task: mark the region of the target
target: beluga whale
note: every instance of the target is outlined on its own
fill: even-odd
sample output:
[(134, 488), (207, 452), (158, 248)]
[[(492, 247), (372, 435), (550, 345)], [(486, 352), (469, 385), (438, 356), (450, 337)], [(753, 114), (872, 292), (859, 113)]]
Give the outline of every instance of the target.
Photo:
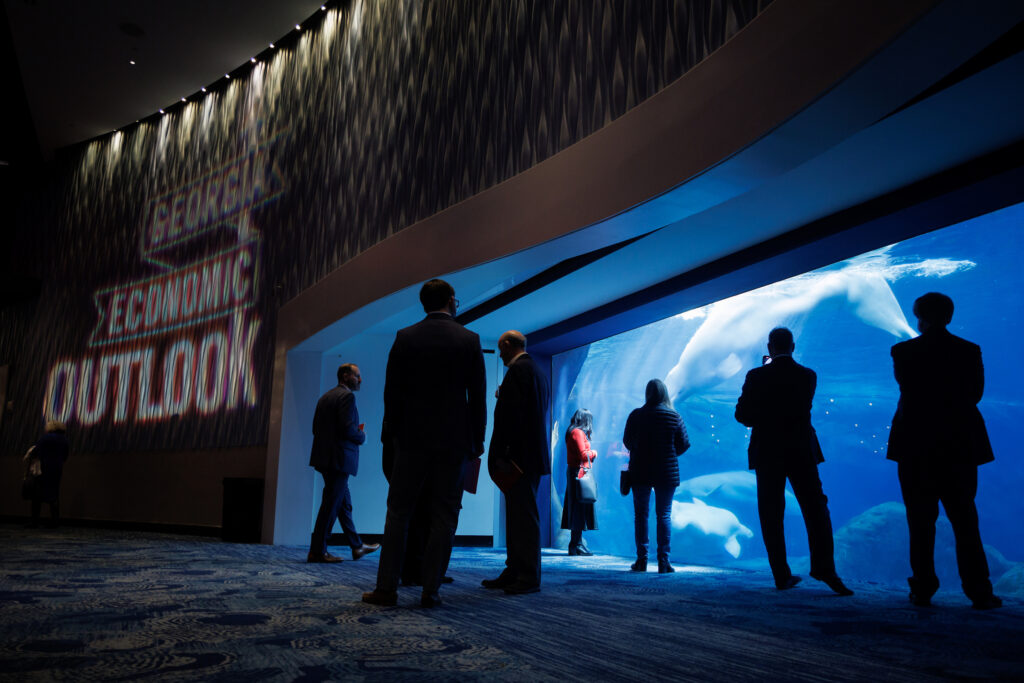
[(703, 317), (703, 321), (683, 348), (678, 360), (668, 373), (665, 380), (671, 396), (682, 398), (703, 392), (732, 377), (745, 368), (753, 367), (771, 328), (780, 325), (797, 326), (818, 307), (828, 301), (838, 300), (864, 324), (883, 330), (899, 340), (913, 337), (918, 334), (908, 323), (889, 283), (906, 275), (941, 276), (975, 266), (972, 262), (946, 259), (930, 259), (914, 263), (893, 263), (887, 247), (840, 263), (836, 266), (804, 274), (720, 301), (682, 315), (692, 318)]
[(724, 539), (723, 548), (734, 558), (738, 558), (741, 552), (741, 547), (737, 537), (751, 538), (755, 534), (741, 523), (734, 513), (726, 509), (707, 505), (698, 498), (693, 498), (691, 503), (672, 500), (671, 524), (673, 528), (681, 530), (692, 526), (709, 536), (716, 536)]

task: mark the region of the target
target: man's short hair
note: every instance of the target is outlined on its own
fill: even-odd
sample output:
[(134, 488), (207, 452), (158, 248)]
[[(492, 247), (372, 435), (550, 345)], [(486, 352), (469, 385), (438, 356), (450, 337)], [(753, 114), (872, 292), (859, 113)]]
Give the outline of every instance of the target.
[(419, 296), (420, 300), (425, 312), (431, 312), (443, 309), (448, 303), (455, 293), (453, 287), (445, 281), (440, 279), (432, 279), (424, 284), (421, 288)]
[(776, 327), (769, 333), (768, 344), (774, 349), (785, 352), (794, 348), (794, 340), (792, 332), (788, 328), (782, 327)]
[(522, 349), (526, 349), (527, 340), (525, 335), (515, 330), (510, 330), (504, 333), (503, 333), (500, 339), (510, 344), (513, 348)]
[(914, 301), (913, 312), (915, 316), (933, 326), (946, 327), (951, 321), (954, 310), (954, 304), (951, 298), (938, 292), (928, 292)]
[(343, 378), (346, 374), (350, 374), (354, 372), (356, 365), (352, 363), (346, 363), (339, 366), (337, 370), (337, 379), (339, 384), (343, 383)]

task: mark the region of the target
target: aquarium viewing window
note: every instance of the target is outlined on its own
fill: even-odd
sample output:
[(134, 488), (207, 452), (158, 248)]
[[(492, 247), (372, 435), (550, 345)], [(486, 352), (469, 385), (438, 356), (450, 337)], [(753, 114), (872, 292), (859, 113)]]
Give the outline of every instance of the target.
[[(564, 430), (575, 409), (588, 408), (594, 415), (593, 447), (599, 452), (595, 466), (600, 494), (595, 510), (599, 529), (585, 532), (586, 543), (595, 551), (625, 556), (634, 555), (632, 500), (618, 493), (618, 476), (629, 459), (621, 438), (628, 413), (643, 404), (645, 382), (655, 377), (664, 380), (689, 432), (692, 448), (680, 458), (681, 484), (675, 494), (672, 513), (672, 560), (676, 563), (768, 569), (757, 516), (755, 477), (747, 468), (748, 429), (734, 421), (734, 410), (746, 372), (760, 364), (769, 330), (780, 325), (793, 329), (796, 340), (795, 360), (817, 371), (818, 385), (812, 415), (826, 459), (819, 469), (832, 514), (839, 574), (854, 579), (902, 583), (909, 574), (906, 523), (894, 463), (886, 459), (887, 436), (898, 396), (889, 350), (893, 344), (917, 334), (911, 310), (914, 299), (929, 290), (951, 295), (957, 308), (949, 331), (981, 345), (986, 369), (986, 390), (981, 405), (997, 459), (979, 470), (978, 509), (994, 582), (1024, 558), (1024, 461), (1018, 455), (1022, 438), (1024, 377), (1020, 340), (1024, 337), (1024, 277), (1020, 266), (1024, 252), (1024, 205), (1018, 205), (863, 254), (559, 354), (552, 363), (553, 523), (558, 526), (566, 483)], [(806, 535), (795, 499), (787, 492), (786, 532), (793, 571), (807, 572)], [(959, 587), (949, 522), (941, 520), (937, 543), (937, 565), (944, 587)], [(565, 548), (569, 532), (555, 529), (555, 544)]]

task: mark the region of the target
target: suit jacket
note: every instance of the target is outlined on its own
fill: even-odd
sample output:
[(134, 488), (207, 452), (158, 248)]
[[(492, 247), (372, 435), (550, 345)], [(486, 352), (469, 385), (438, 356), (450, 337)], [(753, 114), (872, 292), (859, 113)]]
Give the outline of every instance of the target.
[(514, 360), (508, 369), (500, 387), (494, 413), (494, 425), (489, 450), (489, 458), (501, 457), (514, 460), (525, 473), (539, 476), (551, 473), (547, 418), (549, 407), (550, 391), (547, 377), (533, 358), (524, 353)]
[(734, 416), (741, 423), (752, 428), (748, 450), (748, 468), (755, 469), (765, 466), (799, 463), (814, 465), (824, 461), (819, 442), (811, 422), (811, 406), (816, 387), (816, 375), (813, 370), (800, 365), (788, 356), (778, 356), (770, 364), (748, 371)]
[(388, 358), (384, 395), (385, 417), (389, 432), (403, 449), (434, 454), (448, 460), (458, 460), (482, 455), (486, 426), (486, 379), (484, 361), (478, 335), (468, 330), (445, 313), (431, 313), (418, 323), (398, 331)]
[(352, 391), (344, 385), (338, 385), (325, 393), (318, 401), (313, 422), (313, 443), (309, 464), (321, 472), (345, 473), (353, 476), (357, 474), (359, 446), (365, 441), (365, 433), (359, 429), (359, 417)]
[(630, 478), (636, 485), (648, 485), (652, 486), (669, 485), (677, 486), (680, 482), (678, 458), (690, 445), (683, 421), (676, 411), (660, 405), (646, 405), (631, 412), (627, 419), (623, 436), (623, 443), (630, 452), (629, 466)]
[(979, 465), (992, 461), (994, 457), (984, 421), (977, 406), (984, 392), (984, 372), (980, 347), (943, 329), (935, 329), (891, 347), (895, 376), (900, 388), (900, 398), (890, 431), (887, 457), (898, 462), (913, 460)]

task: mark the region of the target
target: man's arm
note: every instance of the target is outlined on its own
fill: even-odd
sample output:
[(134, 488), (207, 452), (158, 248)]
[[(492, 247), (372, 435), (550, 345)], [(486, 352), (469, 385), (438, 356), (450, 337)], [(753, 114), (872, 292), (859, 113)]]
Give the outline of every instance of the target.
[(747, 373), (741, 392), (741, 395), (738, 400), (735, 412), (735, 419), (742, 424), (749, 427), (753, 427), (758, 418), (758, 408), (755, 396), (756, 391), (754, 387), (755, 383), (751, 381), (751, 373)]
[(384, 402), (384, 411), (389, 433), (396, 438), (400, 432), (403, 417), (401, 413), (401, 392), (400, 381), (402, 376), (400, 343), (398, 336), (390, 349), (385, 373)]
[(969, 382), (969, 398), (975, 406), (982, 399), (984, 390), (984, 369), (980, 347), (974, 347), (972, 355)]
[(812, 370), (808, 368), (809, 378), (809, 394), (806, 409), (810, 411), (813, 405), (813, 398), (816, 392), (816, 373)]
[(474, 334), (474, 348), (471, 356), (467, 388), (467, 396), (473, 439), (473, 456), (478, 458), (484, 451), (484, 442), (486, 431), (487, 414), (486, 399), (486, 373), (484, 360), (478, 336)]
[(902, 392), (905, 377), (905, 373), (903, 369), (903, 364), (900, 357), (902, 355), (895, 344), (891, 349), (891, 355), (893, 362), (893, 368), (894, 376)]
[(342, 439), (360, 445), (365, 442), (365, 433), (359, 429), (358, 416), (354, 395), (350, 392), (346, 392), (345, 394), (339, 401), (337, 414), (338, 424), (340, 426), (339, 433)]

